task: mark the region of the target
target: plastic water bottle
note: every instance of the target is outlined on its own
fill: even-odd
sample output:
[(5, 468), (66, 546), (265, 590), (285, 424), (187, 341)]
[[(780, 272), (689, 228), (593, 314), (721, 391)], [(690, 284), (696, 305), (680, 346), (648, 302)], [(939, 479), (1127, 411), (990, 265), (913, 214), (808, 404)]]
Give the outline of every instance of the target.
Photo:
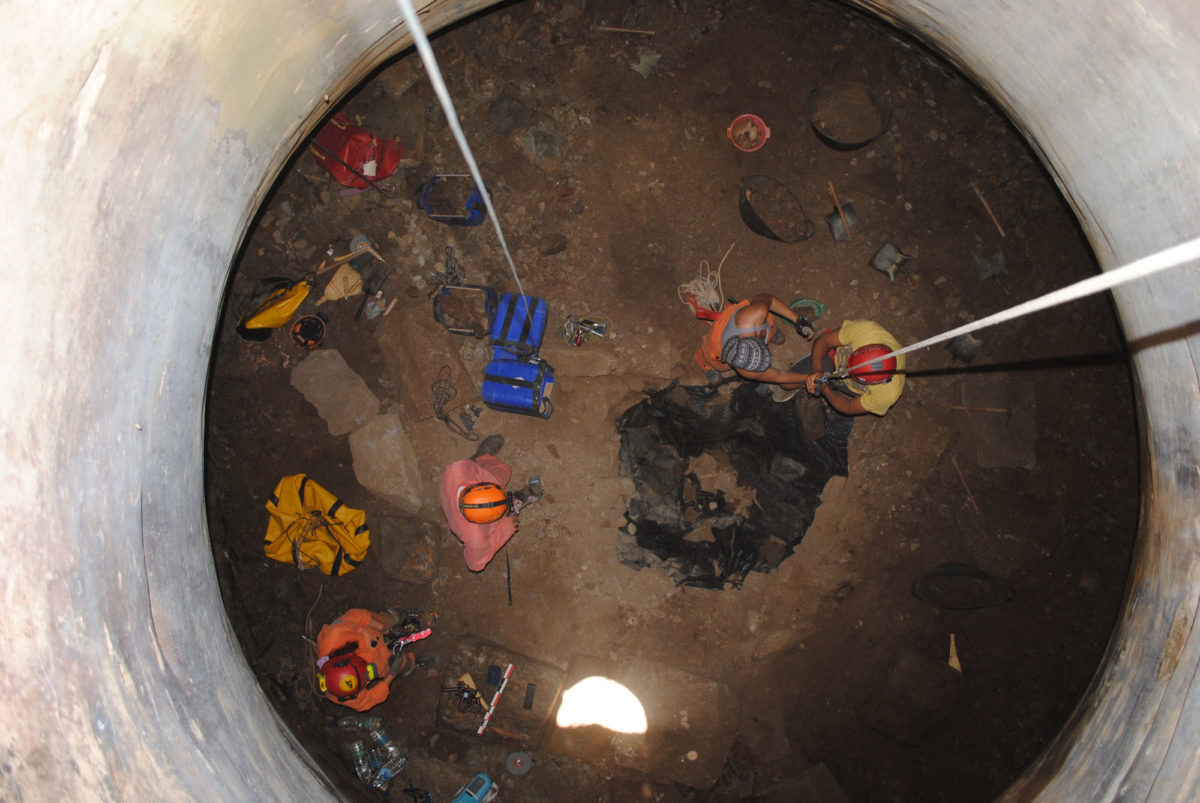
[(409, 763), (407, 757), (397, 754), (392, 758), (381, 766), (376, 772), (371, 784), (375, 788), (381, 791), (387, 791), (389, 785), (392, 779), (402, 771)]
[(337, 720), (336, 726), (350, 730), (370, 731), (383, 728), (383, 721), (381, 717), (362, 714), (348, 715), (342, 717)]
[(363, 784), (369, 784), (372, 780), (372, 771), (368, 761), (366, 749), (362, 741), (355, 741), (350, 745), (349, 750), (350, 756), (357, 776)]
[(380, 756), (381, 763), (385, 764), (389, 761), (397, 757), (401, 757), (401, 753), (399, 748), (391, 739), (390, 735), (383, 728), (375, 728), (370, 731), (370, 736), (374, 743), (376, 749)]

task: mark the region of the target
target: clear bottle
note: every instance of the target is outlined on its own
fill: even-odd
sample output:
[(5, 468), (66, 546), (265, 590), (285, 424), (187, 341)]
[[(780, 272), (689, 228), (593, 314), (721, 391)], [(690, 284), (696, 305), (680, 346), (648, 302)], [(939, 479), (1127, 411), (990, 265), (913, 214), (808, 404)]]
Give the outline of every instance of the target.
[(397, 753), (396, 755), (382, 765), (375, 773), (371, 786), (381, 791), (387, 791), (389, 785), (392, 779), (402, 771), (409, 763), (407, 757)]
[(400, 749), (392, 740), (389, 734), (382, 728), (375, 728), (370, 731), (370, 737), (374, 744), (374, 748), (380, 756), (380, 761), (385, 764), (389, 761), (397, 757), (402, 757)]
[(355, 741), (349, 747), (349, 753), (357, 776), (363, 784), (367, 784), (372, 782), (372, 771), (367, 756), (367, 752), (363, 741)]
[(354, 730), (366, 732), (383, 728), (383, 721), (381, 717), (362, 714), (355, 715), (347, 715), (339, 718), (336, 722), (336, 726), (350, 730)]

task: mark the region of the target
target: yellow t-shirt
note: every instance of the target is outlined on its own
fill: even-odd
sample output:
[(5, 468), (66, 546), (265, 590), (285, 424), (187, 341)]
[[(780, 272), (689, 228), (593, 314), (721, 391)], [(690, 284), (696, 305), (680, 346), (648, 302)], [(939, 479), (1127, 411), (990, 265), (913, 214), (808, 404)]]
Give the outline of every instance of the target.
[[(835, 372), (841, 372), (845, 369), (854, 350), (867, 345), (880, 344), (894, 350), (902, 348), (898, 340), (877, 323), (867, 320), (845, 320), (837, 334), (841, 345), (835, 351)], [(838, 382), (839, 386), (857, 397), (866, 411), (882, 417), (896, 402), (902, 393), (905, 381), (906, 355), (900, 355), (897, 359), (897, 371), (887, 383), (866, 385), (850, 380)]]

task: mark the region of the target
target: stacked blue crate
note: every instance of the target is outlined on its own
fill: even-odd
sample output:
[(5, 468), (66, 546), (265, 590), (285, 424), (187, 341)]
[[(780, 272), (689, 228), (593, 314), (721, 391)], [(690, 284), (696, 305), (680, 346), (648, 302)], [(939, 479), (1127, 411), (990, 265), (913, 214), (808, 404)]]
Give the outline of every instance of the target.
[(499, 300), (488, 342), (493, 348), (492, 359), (487, 366), (481, 392), (484, 403), (490, 408), (502, 411), (549, 418), (553, 410), (549, 397), (554, 381), (553, 368), (538, 356), (547, 323), (548, 307), (543, 299), (506, 293)]

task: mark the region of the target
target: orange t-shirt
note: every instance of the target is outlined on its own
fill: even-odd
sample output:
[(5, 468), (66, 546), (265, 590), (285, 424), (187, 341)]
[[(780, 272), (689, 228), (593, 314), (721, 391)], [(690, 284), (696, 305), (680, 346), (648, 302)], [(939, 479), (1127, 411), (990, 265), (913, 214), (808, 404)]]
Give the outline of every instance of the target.
[(363, 689), (355, 697), (348, 700), (340, 700), (328, 691), (325, 698), (358, 711), (365, 711), (387, 699), (392, 679), (390, 672), (390, 662), (392, 655), (383, 638), (383, 622), (370, 611), (363, 609), (351, 609), (332, 622), (322, 627), (317, 639), (318, 665), (323, 665), (321, 658), (327, 658), (330, 653), (351, 642), (359, 643), (355, 653), (369, 664), (375, 664), (377, 681)]

